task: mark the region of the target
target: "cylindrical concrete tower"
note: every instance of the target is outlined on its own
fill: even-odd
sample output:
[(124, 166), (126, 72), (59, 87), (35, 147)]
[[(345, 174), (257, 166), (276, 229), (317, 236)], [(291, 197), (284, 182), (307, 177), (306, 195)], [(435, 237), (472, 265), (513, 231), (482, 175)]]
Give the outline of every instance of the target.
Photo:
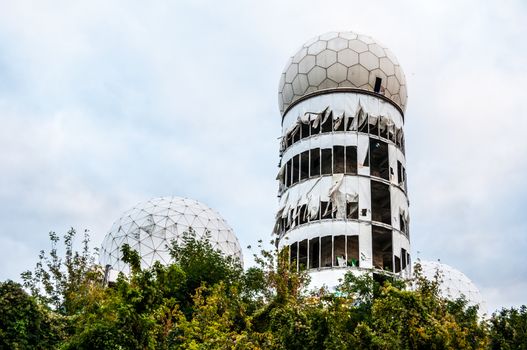
[(408, 273), (410, 266), (409, 222), (403, 125), (407, 97), (405, 77), (394, 55), (385, 47), (370, 37), (349, 32), (330, 32), (306, 42), (289, 61), (282, 74), (279, 89), (279, 105), (282, 116), (282, 134), (280, 151), (279, 190), (280, 203), (274, 232), (277, 236), (279, 247), (289, 246), (292, 261), (300, 268), (308, 269), (314, 285), (335, 286), (347, 270), (377, 269), (396, 274)]

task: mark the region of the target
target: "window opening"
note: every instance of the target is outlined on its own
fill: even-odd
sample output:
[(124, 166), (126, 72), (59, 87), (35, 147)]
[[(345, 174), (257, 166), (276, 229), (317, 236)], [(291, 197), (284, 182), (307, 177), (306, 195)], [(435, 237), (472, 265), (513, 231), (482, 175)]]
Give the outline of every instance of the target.
[(300, 225), (308, 222), (307, 215), (307, 205), (303, 204), (305, 205), (300, 206), (299, 211), (298, 218), (298, 222)]
[(309, 241), (309, 267), (318, 269), (319, 268), (319, 264), (320, 244), (318, 236), (317, 238), (314, 238)]
[(298, 251), (297, 246), (297, 242), (294, 242), (290, 247), (290, 262), (291, 268), (296, 270), (297, 268), (297, 263), (298, 259), (297, 255)]
[[(293, 214), (292, 213), (294, 220), (294, 227), (298, 226), (299, 224), (299, 216), (298, 207), (292, 210)], [(295, 214), (295, 209), (297, 209), (296, 213), (296, 217), (294, 214)]]
[(345, 147), (343, 146), (333, 146), (333, 173), (344, 173), (345, 167)]
[(357, 147), (355, 146), (346, 146), (345, 149), (345, 173), (348, 174), (357, 174)]
[(329, 115), (324, 119), (325, 116), (322, 117), (321, 124), (321, 133), (327, 133), (332, 131), (333, 121), (333, 113), (329, 111)]
[(376, 221), (391, 225), (391, 209), (390, 190), (389, 185), (376, 181), (371, 181), (371, 201), (372, 221)]
[(401, 269), (404, 270), (406, 268), (407, 264), (407, 251), (403, 248), (401, 248)]
[(388, 139), (394, 143), (396, 142), (395, 129), (395, 128), (393, 125), (388, 131)]
[(395, 268), (394, 272), (397, 273), (399, 273), (401, 270), (401, 259), (399, 257), (395, 256), (394, 257), (394, 262)]
[(372, 118), (370, 123), (369, 121), (369, 134), (377, 136), (379, 136), (379, 125), (380, 117), (378, 118)]
[(299, 268), (302, 270), (307, 268), (308, 248), (308, 243), (307, 239), (304, 240), (299, 242), (298, 250), (299, 252), (299, 256), (298, 260), (299, 264)]
[(292, 142), (293, 144), (299, 141), (301, 137), (301, 132), (300, 127), (298, 124), (295, 129), (293, 131), (293, 137), (292, 135), (293, 140)]
[[(320, 133), (320, 123), (315, 123), (317, 124), (316, 127), (314, 127), (315, 121), (311, 121), (309, 124), (310, 128), (310, 135), (312, 136)], [(317, 118), (322, 118), (321, 116)]]
[(298, 182), (299, 180), (299, 163), (300, 159), (299, 155), (295, 155), (293, 158), (291, 169), (292, 169), (292, 184), (294, 184)]
[(376, 225), (372, 225), (372, 242), (373, 264), (374, 268), (385, 270), (393, 272), (392, 233), (392, 231), (385, 228)]
[(301, 131), (301, 137), (302, 139), (306, 138), (310, 136), (310, 128), (309, 123), (301, 123), (301, 128), (300, 133)]
[(358, 267), (359, 265), (359, 245), (358, 236), (347, 236), (346, 238), (347, 264), (349, 266)]
[(322, 149), (321, 152), (321, 171), (322, 175), (328, 175), (332, 174), (332, 151), (331, 147), (326, 149)]
[(300, 158), (300, 180), (308, 179), (309, 175), (309, 151), (305, 151), (301, 153)]
[(407, 232), (407, 227), (405, 218), (403, 214), (401, 212), (399, 216), (400, 231), (404, 233), (405, 235)]
[(366, 151), (364, 159), (362, 165), (365, 167), (369, 167), (370, 165), (370, 148), (368, 144), (368, 149)]
[(346, 246), (345, 237), (344, 235), (334, 236), (334, 257), (333, 266), (338, 267), (345, 267), (346, 265)]
[(293, 138), (291, 134), (292, 133), (290, 133), (286, 135), (286, 143), (287, 147), (291, 146), (293, 142), (292, 143)]
[(371, 175), (382, 178), (389, 181), (389, 165), (388, 144), (385, 142), (371, 138), (370, 139), (370, 148), (369, 146), (370, 154), (370, 171)]
[(286, 164), (286, 169), (285, 173), (286, 181), (286, 187), (292, 186), (291, 185), (291, 160), (289, 160)]
[(400, 186), (404, 181), (403, 170), (403, 168), (402, 163), (398, 160), (397, 163), (397, 170), (398, 182)]
[(319, 176), (320, 176), (320, 148), (310, 149), (310, 177)]
[(388, 124), (386, 123), (383, 124), (381, 121), (381, 118), (379, 118), (379, 133), (380, 137), (387, 139), (388, 139)]
[(346, 205), (346, 217), (349, 219), (353, 219), (358, 220), (358, 202), (347, 202)]
[(326, 236), (321, 238), (321, 267), (331, 267), (332, 265), (332, 236)]
[(332, 202), (328, 202), (322, 201), (320, 206), (321, 210), (321, 219), (329, 219), (333, 218)]
[(374, 92), (379, 93), (381, 89), (381, 86), (382, 78), (376, 77), (374, 88)]
[(344, 131), (345, 129), (345, 121), (346, 119), (344, 113), (339, 120), (338, 118), (338, 120), (334, 118), (334, 131)]
[(360, 115), (364, 115), (362, 113), (362, 111), (358, 118), (358, 122), (361, 122), (361, 123), (358, 127), (358, 131), (364, 133), (368, 133), (368, 125), (369, 125), (368, 121), (368, 117), (366, 114), (366, 116), (362, 118), (362, 122), (361, 121)]

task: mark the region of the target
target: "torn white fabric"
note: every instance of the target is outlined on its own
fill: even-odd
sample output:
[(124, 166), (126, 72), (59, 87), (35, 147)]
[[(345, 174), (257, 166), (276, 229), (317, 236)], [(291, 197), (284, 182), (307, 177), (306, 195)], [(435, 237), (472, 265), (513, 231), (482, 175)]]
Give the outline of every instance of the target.
[(403, 119), (402, 115), (396, 107), (374, 96), (365, 95), (360, 93), (348, 92), (350, 93), (344, 93), (326, 94), (312, 97), (300, 102), (293, 106), (283, 118), (282, 129), (284, 135), (288, 129), (307, 113), (315, 112), (314, 114), (325, 111), (328, 106), (333, 106), (332, 109), (334, 117), (344, 113), (350, 116), (355, 116), (358, 108), (360, 108), (369, 115), (379, 116), (381, 115), (390, 118), (399, 129), (403, 126)]

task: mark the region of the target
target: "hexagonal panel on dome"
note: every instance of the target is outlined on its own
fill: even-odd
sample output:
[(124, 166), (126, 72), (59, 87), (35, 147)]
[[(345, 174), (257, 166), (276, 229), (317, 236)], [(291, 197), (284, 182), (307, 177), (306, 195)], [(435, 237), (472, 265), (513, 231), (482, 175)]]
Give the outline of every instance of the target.
[(218, 213), (202, 203), (191, 199), (176, 197), (162, 197), (140, 203), (133, 208), (127, 211), (115, 222), (103, 241), (100, 253), (100, 265), (105, 266), (110, 265), (113, 271), (118, 272), (129, 273), (129, 266), (121, 261), (122, 256), (121, 251), (122, 245), (127, 244), (139, 252), (143, 268), (149, 268), (156, 260), (166, 265), (171, 259), (167, 246), (174, 240), (178, 241), (179, 237), (191, 228), (195, 231), (197, 237), (200, 238), (209, 233), (211, 245), (221, 251), (224, 255), (236, 258), (243, 264), (243, 257), (239, 242), (233, 231), (227, 223)]
[[(375, 78), (381, 78), (381, 93), (397, 105), (404, 111), (406, 107), (406, 82), (401, 67), (392, 52), (384, 46), (370, 37), (350, 32), (330, 32), (309, 40), (291, 57), (283, 71), (279, 86), (279, 106), (281, 114), (293, 103), (304, 96), (320, 90), (344, 88), (353, 88), (373, 91)], [(307, 86), (305, 79), (307, 73)]]

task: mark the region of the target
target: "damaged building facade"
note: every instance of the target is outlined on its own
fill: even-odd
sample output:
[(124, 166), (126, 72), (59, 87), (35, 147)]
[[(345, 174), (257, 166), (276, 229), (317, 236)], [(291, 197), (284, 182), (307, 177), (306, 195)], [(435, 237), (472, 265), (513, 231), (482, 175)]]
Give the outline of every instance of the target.
[(282, 118), (282, 130), (280, 150), (279, 187), (279, 204), (274, 231), (279, 248), (289, 246), (290, 260), (299, 269), (308, 269), (314, 285), (335, 286), (346, 271), (380, 270), (398, 275), (410, 273), (410, 237), (405, 153), (404, 118), (407, 97), (405, 77), (394, 55), (385, 47), (369, 37), (349, 32), (332, 32), (317, 37), (304, 44), (288, 62), (282, 74), (279, 89), (279, 105)]

